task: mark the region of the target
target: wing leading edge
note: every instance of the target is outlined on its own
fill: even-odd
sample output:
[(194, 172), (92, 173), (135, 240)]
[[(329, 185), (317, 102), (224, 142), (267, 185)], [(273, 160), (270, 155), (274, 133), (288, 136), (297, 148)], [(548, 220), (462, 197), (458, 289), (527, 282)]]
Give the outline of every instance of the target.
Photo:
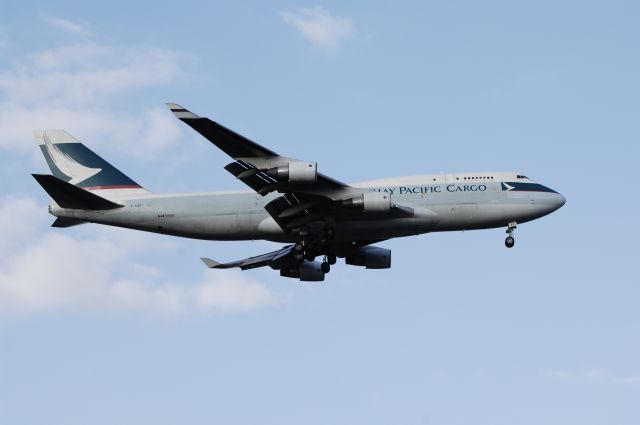
[(188, 125), (231, 157), (233, 158), (248, 157), (274, 157), (278, 156), (276, 153), (262, 146), (206, 117), (201, 117), (175, 103), (167, 103), (167, 105), (176, 117)]

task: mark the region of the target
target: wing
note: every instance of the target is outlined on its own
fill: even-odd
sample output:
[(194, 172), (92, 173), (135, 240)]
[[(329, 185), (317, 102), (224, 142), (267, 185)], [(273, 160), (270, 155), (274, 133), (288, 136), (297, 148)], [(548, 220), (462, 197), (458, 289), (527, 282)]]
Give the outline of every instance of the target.
[(413, 210), (392, 204), (387, 198), (387, 207), (384, 211), (368, 212), (363, 202), (353, 200), (374, 195), (366, 195), (367, 190), (353, 188), (337, 180), (317, 172), (317, 164), (282, 156), (205, 117), (201, 117), (174, 103), (167, 104), (176, 117), (191, 127), (235, 160), (224, 168), (259, 194), (263, 196), (275, 191), (281, 194), (264, 207), (285, 232), (297, 232), (309, 223), (329, 218), (333, 220), (363, 219), (412, 215)]
[[(208, 258), (201, 258), (207, 267), (219, 269), (239, 268), (245, 270), (261, 267), (268, 266), (275, 270), (279, 270), (282, 277), (296, 278), (302, 281), (323, 281), (329, 270), (329, 264), (307, 259), (308, 260), (295, 259), (295, 245), (288, 245), (279, 250), (241, 260), (222, 264)], [(364, 243), (334, 244), (326, 254), (334, 256), (334, 261), (336, 256), (344, 257), (346, 264), (376, 269), (389, 268), (391, 264), (391, 251), (369, 245), (368, 241)]]
[(270, 157), (279, 156), (274, 152), (261, 146), (223, 126), (205, 117), (201, 117), (182, 107), (173, 103), (167, 103), (167, 105), (177, 118), (184, 122), (233, 158), (248, 157)]
[(347, 185), (334, 179), (319, 173), (312, 183), (305, 181), (296, 183), (269, 173), (268, 170), (297, 160), (281, 156), (275, 152), (262, 146), (206, 117), (201, 117), (186, 109), (174, 103), (167, 104), (176, 117), (188, 125), (236, 161), (226, 166), (225, 169), (260, 194), (265, 195), (272, 191), (287, 192), (294, 190), (340, 188), (347, 187)]
[(241, 260), (231, 262), (222, 264), (208, 258), (201, 258), (207, 267), (221, 269), (238, 268), (245, 270), (266, 266), (270, 266), (275, 269), (279, 269), (285, 264), (294, 262), (293, 261), (292, 251), (294, 246), (292, 245), (288, 245), (279, 250)]

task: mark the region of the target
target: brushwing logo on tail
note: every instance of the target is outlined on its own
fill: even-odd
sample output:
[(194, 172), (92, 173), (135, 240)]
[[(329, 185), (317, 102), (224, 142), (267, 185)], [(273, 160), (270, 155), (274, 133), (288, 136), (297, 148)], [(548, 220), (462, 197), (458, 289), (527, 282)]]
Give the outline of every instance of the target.
[(97, 174), (103, 170), (100, 168), (90, 168), (83, 165), (74, 160), (71, 156), (63, 152), (53, 143), (52, 143), (46, 132), (42, 134), (45, 146), (54, 164), (60, 171), (71, 179), (68, 183), (76, 185), (81, 182)]

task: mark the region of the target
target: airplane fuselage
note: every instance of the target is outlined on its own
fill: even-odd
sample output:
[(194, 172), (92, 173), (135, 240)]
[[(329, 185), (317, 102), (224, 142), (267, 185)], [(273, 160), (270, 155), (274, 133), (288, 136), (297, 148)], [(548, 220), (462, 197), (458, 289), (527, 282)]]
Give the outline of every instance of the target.
[[(517, 173), (492, 173), (488, 172), (427, 175), (377, 180), (350, 185), (355, 189), (389, 194), (392, 202), (412, 209), (411, 213), (401, 217), (378, 216), (373, 212), (364, 219), (335, 221), (334, 241), (379, 240), (442, 231), (466, 230), (504, 227), (513, 222), (522, 223), (542, 217), (561, 207), (566, 202), (562, 195)], [(121, 200), (123, 208), (101, 211), (91, 211), (61, 208), (52, 203), (51, 210), (52, 215), (109, 225), (203, 240), (252, 240), (261, 239), (279, 242), (296, 242), (299, 235), (285, 232), (263, 208), (279, 194), (273, 192), (265, 197), (250, 191), (243, 192), (167, 194), (132, 194)], [(108, 190), (95, 192), (108, 198)]]

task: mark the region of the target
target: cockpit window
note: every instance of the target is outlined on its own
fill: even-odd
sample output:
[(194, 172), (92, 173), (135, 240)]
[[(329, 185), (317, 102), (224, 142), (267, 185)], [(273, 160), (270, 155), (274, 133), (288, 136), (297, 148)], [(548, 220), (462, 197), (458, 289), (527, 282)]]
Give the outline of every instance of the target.
[(520, 179), (527, 179), (529, 178), (523, 175), (517, 175), (517, 178)]

